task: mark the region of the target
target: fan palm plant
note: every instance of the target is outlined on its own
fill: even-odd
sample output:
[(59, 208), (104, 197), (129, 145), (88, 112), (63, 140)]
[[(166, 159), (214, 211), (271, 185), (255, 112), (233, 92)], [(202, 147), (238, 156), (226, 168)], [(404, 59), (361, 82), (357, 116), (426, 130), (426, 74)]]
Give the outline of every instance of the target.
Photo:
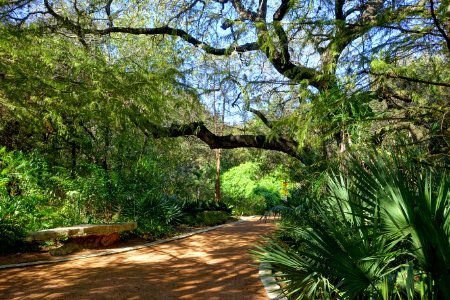
[(413, 164), (401, 164), (398, 157), (379, 156), (373, 153), (365, 157), (365, 169), (353, 159), (350, 173), (360, 192), (371, 188), (376, 193), (369, 193), (370, 197), (366, 196), (361, 198), (371, 208), (379, 205), (382, 222), (382, 234), (392, 245), (402, 243), (404, 248), (414, 257), (414, 262), (417, 268), (426, 275), (426, 298), (450, 299), (450, 179), (447, 173), (423, 169)]
[(355, 157), (348, 158), (346, 173), (331, 173), (329, 177), (328, 192), (325, 198), (315, 200), (314, 211), (320, 218), (311, 219), (305, 227), (287, 229), (298, 241), (289, 245), (274, 239), (261, 246), (254, 252), (261, 261), (269, 262), (285, 282), (284, 286), (287, 293), (299, 299), (308, 299), (341, 297), (350, 299), (359, 298), (387, 299), (420, 297), (427, 299), (450, 299), (450, 181), (448, 175), (429, 170), (425, 170), (414, 165), (402, 162), (399, 158), (372, 153), (359, 158)]

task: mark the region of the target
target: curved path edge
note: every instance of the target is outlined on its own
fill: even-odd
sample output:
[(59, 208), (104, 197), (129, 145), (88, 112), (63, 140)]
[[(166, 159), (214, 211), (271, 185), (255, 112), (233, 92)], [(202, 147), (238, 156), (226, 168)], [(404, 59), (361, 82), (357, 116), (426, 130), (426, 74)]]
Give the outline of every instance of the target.
[(20, 263), (0, 265), (0, 270), (4, 269), (17, 268), (32, 266), (57, 263), (88, 258), (110, 255), (136, 250), (161, 244), (189, 237), (198, 234), (214, 230), (223, 227), (228, 226), (246, 221), (242, 219), (235, 222), (228, 223), (214, 226), (199, 230), (180, 235), (175, 236), (171, 238), (158, 240), (156, 241), (139, 245), (114, 249), (97, 253), (88, 254), (84, 255), (73, 256), (65, 258), (54, 259)]
[(268, 263), (263, 262), (265, 263), (260, 263), (259, 268), (259, 275), (262, 283), (270, 300), (287, 300), (287, 298), (283, 295), (280, 287), (276, 282), (276, 281), (272, 276), (271, 265)]

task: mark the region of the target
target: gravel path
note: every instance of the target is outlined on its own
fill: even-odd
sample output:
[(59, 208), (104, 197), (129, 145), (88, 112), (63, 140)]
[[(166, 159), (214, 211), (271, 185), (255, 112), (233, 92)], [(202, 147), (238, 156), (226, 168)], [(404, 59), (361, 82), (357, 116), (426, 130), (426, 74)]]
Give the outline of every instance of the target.
[(53, 264), (0, 270), (0, 299), (268, 299), (258, 275), (258, 269), (248, 252), (259, 238), (274, 229), (273, 224), (260, 222), (258, 218), (248, 218), (246, 221), (227, 225), (218, 229), (186, 238), (142, 249), (111, 255), (77, 260)]

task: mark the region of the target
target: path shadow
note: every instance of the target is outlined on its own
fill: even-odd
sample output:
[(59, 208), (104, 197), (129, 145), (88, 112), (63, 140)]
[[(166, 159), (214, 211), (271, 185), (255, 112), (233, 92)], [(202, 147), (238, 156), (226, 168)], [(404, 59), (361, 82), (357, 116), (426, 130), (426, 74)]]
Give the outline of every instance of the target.
[(0, 299), (267, 299), (259, 281), (258, 272), (253, 261), (248, 253), (259, 237), (271, 229), (273, 225), (256, 222), (245, 222), (173, 242), (139, 250), (108, 256), (85, 259), (50, 265), (3, 270), (0, 279)]

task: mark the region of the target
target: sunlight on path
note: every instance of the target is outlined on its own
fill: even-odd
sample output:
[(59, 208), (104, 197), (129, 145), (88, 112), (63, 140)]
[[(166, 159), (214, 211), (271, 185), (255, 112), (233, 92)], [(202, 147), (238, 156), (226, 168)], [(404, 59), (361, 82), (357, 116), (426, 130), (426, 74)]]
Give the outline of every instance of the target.
[(260, 222), (258, 218), (249, 218), (246, 222), (234, 223), (215, 230), (168, 243), (133, 251), (112, 255), (78, 260), (55, 264), (2, 270), (0, 278), (0, 299), (267, 299), (266, 293), (258, 277), (258, 268), (248, 253), (258, 239), (272, 230), (274, 225)]

